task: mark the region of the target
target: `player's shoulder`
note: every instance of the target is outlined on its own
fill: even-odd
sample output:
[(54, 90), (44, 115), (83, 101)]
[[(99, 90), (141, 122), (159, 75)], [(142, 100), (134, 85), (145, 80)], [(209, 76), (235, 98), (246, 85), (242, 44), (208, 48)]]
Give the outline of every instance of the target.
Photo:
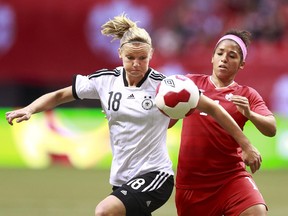
[(246, 97), (252, 99), (250, 100), (256, 99), (263, 100), (261, 95), (260, 94), (255, 88), (245, 85), (240, 85), (237, 83), (236, 82), (237, 86), (236, 84), (234, 88), (235, 90), (235, 94), (238, 94)]
[(150, 72), (148, 77), (153, 80), (156, 81), (161, 81), (165, 78), (167, 77), (163, 74), (159, 72), (152, 68), (149, 68)]
[(201, 83), (201, 84), (210, 82), (208, 81), (209, 79), (209, 75), (203, 74), (197, 74), (187, 73), (189, 74), (184, 75), (189, 78), (198, 85)]
[(98, 70), (94, 72), (89, 75), (88, 76), (89, 79), (91, 79), (99, 77), (103, 77), (106, 76), (104, 77), (110, 76), (117, 77), (121, 75), (123, 68), (121, 67), (116, 67), (118, 68), (110, 69), (106, 69), (106, 68)]
[(208, 79), (209, 77), (209, 75), (203, 74), (197, 74), (187, 73), (185, 76), (191, 79)]
[(242, 92), (245, 92), (250, 94), (254, 94), (258, 95), (259, 94), (257, 90), (250, 86), (245, 85), (241, 85), (237, 83), (237, 88), (241, 89)]

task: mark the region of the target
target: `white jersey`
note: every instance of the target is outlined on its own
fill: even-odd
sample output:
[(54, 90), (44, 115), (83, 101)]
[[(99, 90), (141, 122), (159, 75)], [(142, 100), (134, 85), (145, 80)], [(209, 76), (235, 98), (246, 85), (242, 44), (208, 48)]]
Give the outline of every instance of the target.
[(150, 68), (140, 83), (135, 87), (129, 87), (126, 78), (124, 67), (119, 67), (113, 70), (102, 69), (88, 76), (76, 75), (73, 85), (73, 94), (76, 99), (100, 99), (104, 111), (109, 123), (110, 137), (110, 141), (113, 157), (110, 176), (110, 183), (115, 186), (120, 186), (129, 180), (134, 177), (148, 172), (159, 171), (173, 175), (172, 164), (168, 152), (166, 144), (167, 129), (170, 119), (159, 111), (154, 102), (156, 89), (160, 81), (166, 77), (164, 75)]

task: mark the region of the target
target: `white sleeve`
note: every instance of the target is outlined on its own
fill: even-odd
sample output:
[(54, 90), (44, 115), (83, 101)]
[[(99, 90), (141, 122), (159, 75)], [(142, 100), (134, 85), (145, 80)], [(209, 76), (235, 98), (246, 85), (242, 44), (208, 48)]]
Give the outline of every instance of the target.
[(78, 75), (77, 74), (74, 78), (73, 84), (72, 86), (73, 90), (73, 94), (74, 98), (79, 99), (99, 99), (99, 95), (97, 91), (96, 84), (97, 86), (97, 79), (89, 79), (88, 76)]

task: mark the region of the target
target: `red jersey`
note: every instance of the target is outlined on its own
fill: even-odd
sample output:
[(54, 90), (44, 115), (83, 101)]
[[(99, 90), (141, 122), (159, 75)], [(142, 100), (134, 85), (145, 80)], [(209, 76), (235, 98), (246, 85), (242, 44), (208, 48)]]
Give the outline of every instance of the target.
[[(186, 189), (194, 189), (218, 187), (231, 179), (238, 176), (249, 175), (245, 168), (245, 165), (241, 157), (241, 149), (239, 145), (232, 136), (227, 133), (212, 117), (196, 109), (193, 114), (183, 119), (183, 123), (177, 171), (176, 187)], [(221, 105), (234, 119), (242, 130), (248, 119), (239, 112), (234, 104), (230, 101), (231, 95), (240, 95), (248, 98), (251, 110), (259, 114), (266, 116), (272, 114), (265, 104), (262, 98), (257, 91), (250, 87), (240, 85), (235, 82), (228, 87), (220, 88), (216, 88), (209, 75), (189, 74), (186, 76), (194, 81), (202, 93)]]

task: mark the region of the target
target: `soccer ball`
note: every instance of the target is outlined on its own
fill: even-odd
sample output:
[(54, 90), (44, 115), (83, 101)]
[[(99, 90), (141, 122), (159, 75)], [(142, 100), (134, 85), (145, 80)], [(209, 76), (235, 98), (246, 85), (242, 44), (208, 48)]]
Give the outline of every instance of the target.
[(167, 77), (161, 81), (156, 90), (156, 94), (155, 101), (156, 105), (160, 111), (172, 119), (181, 119), (191, 114), (195, 109), (198, 103), (199, 99), (199, 92), (198, 88), (192, 80), (183, 75), (173, 75)]

